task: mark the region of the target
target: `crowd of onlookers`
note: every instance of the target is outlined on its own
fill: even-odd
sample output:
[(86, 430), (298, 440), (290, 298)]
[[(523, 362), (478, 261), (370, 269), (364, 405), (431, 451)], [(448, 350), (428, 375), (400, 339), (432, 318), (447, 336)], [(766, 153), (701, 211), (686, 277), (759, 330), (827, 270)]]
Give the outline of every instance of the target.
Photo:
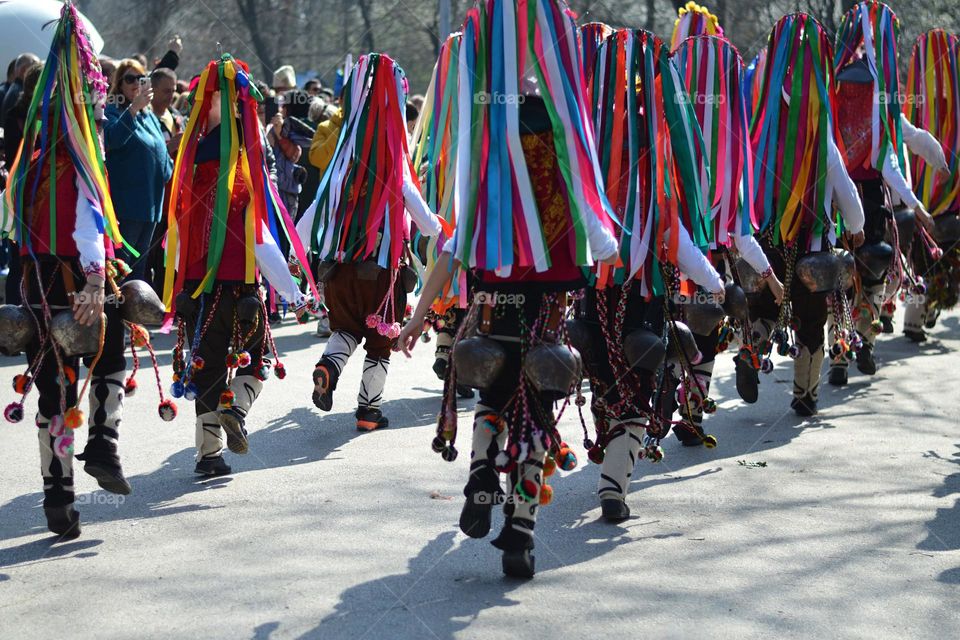
[[(158, 292), (162, 289), (167, 205), (175, 158), (190, 110), (190, 94), (200, 76), (178, 73), (183, 42), (176, 35), (169, 43), (167, 52), (150, 65), (145, 55), (137, 54), (119, 61), (102, 55), (99, 62), (109, 85), (102, 130), (106, 164), (114, 206), (123, 238), (140, 256), (122, 250), (119, 256), (130, 265), (133, 277), (149, 281)], [(323, 173), (334, 152), (343, 117), (334, 90), (313, 77), (298, 87), (295, 69), (287, 64), (274, 71), (271, 85), (261, 81), (256, 86), (264, 98), (259, 109), (271, 173), (285, 208), (294, 220), (311, 204)], [(33, 54), (22, 54), (8, 64), (6, 79), (0, 86), (0, 122), (3, 144), (0, 159), (0, 180), (5, 188), (8, 169), (13, 163), (21, 143), (27, 113), (42, 72), (43, 62)], [(0, 278), (5, 278), (5, 302), (19, 303), (20, 260), (12, 238), (0, 241)], [(407, 105), (408, 126), (411, 133), (424, 99), (417, 95)], [(282, 320), (283, 303), (270, 293), (271, 322)], [(317, 329), (318, 336), (330, 335), (326, 318), (321, 316)], [(286, 251), (286, 238), (277, 238)]]

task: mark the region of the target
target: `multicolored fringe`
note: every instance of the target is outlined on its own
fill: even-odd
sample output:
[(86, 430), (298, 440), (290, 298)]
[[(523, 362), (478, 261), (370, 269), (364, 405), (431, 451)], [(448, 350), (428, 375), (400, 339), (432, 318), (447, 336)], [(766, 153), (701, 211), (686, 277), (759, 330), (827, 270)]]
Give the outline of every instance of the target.
[(897, 41), (899, 37), (899, 20), (888, 6), (875, 0), (867, 0), (856, 5), (846, 12), (841, 21), (836, 37), (833, 67), (836, 74), (849, 64), (865, 56), (870, 72), (874, 79), (874, 97), (872, 109), (871, 167), (881, 171), (887, 153), (892, 151), (897, 154), (901, 171), (907, 171), (903, 150), (900, 118), (901, 114), (901, 92), (898, 69)]
[[(95, 105), (103, 105), (107, 91), (107, 84), (84, 27), (72, 3), (63, 4), (50, 49), (27, 114), (22, 145), (10, 169), (6, 192), (2, 229), (8, 230), (15, 226), (15, 240), (32, 252), (29, 229), (31, 221), (25, 217), (43, 214), (34, 210), (41, 173), (37, 170), (30, 179), (28, 173), (32, 165), (47, 162), (49, 166), (51, 186), (57, 184), (56, 165), (58, 150), (62, 144), (70, 157), (75, 170), (81, 196), (91, 203), (97, 227), (117, 246), (123, 243), (112, 202), (102, 147), (96, 130)], [(55, 189), (51, 189), (49, 196), (50, 235), (48, 245), (51, 252), (56, 253), (57, 206)], [(135, 255), (136, 251), (126, 246)]]
[(533, 267), (539, 273), (551, 268), (550, 252), (521, 145), (519, 122), (520, 107), (528, 95), (543, 99), (552, 124), (554, 147), (565, 188), (570, 242), (564, 247), (574, 265), (592, 265), (587, 232), (587, 216), (595, 216), (612, 231), (613, 211), (605, 196), (587, 102), (575, 16), (560, 0), (485, 0), (466, 14), (459, 60), (459, 95), (457, 179), (454, 206), (459, 216), (452, 255), (462, 264), (508, 277), (514, 268)]
[[(450, 35), (442, 46), (413, 135), (414, 144), (413, 163), (421, 180), (421, 189), (425, 200), (431, 210), (446, 223), (445, 234), (427, 239), (426, 266), (428, 271), (432, 269), (442, 249), (443, 237), (449, 237), (456, 226), (457, 216), (454, 206), (454, 185), (456, 177), (457, 139), (458, 132), (457, 87), (457, 73), (461, 34)], [(456, 277), (452, 278), (434, 305), (434, 311), (441, 314), (456, 303), (463, 308), (467, 308), (465, 273), (459, 272)], [(419, 241), (419, 230), (413, 240)]]
[(749, 120), (751, 122), (758, 109), (763, 79), (765, 72), (767, 49), (761, 49), (744, 71), (744, 89), (747, 102)]
[[(257, 112), (257, 103), (263, 99), (252, 79), (247, 64), (225, 53), (219, 60), (210, 61), (190, 96), (193, 107), (178, 151), (172, 183), (168, 216), (167, 255), (163, 301), (169, 311), (175, 295), (183, 289), (187, 272), (188, 251), (179, 251), (179, 265), (176, 258), (179, 246), (189, 247), (189, 217), (196, 192), (193, 185), (195, 160), (200, 138), (208, 133), (208, 121), (211, 108), (218, 108), (221, 115), (219, 132), (220, 164), (207, 255), (207, 272), (192, 297), (213, 291), (225, 244), (228, 216), (234, 187), (239, 176), (252, 198), (245, 218), (245, 284), (256, 283), (255, 246), (263, 243), (264, 226), (277, 238), (281, 229), (290, 242), (291, 251), (303, 267), (314, 296), (319, 299), (302, 244), (269, 176)], [(215, 92), (219, 92), (219, 104), (213, 104)]]
[(834, 138), (832, 95), (831, 47), (825, 30), (813, 17), (802, 13), (787, 15), (775, 24), (769, 38), (759, 97), (750, 130), (754, 155), (754, 203), (762, 220), (761, 231), (769, 231), (774, 244), (791, 243), (799, 239), (803, 230), (808, 248), (827, 231), (832, 209), (831, 199), (826, 192), (829, 144)]
[(700, 129), (684, 85), (664, 43), (652, 33), (641, 30), (621, 30), (610, 36), (600, 48), (593, 82), (595, 89), (594, 113), (602, 172), (606, 177), (607, 195), (621, 217), (624, 233), (630, 236), (621, 240), (619, 252), (622, 263), (615, 268), (600, 265), (597, 285), (603, 287), (612, 280), (619, 285), (631, 278), (640, 278), (642, 295), (662, 295), (664, 290), (659, 263), (677, 263), (679, 233), (669, 233), (669, 247), (662, 244), (668, 230), (676, 229), (681, 223), (689, 230), (695, 244), (706, 252), (711, 238), (709, 223), (704, 216), (704, 192), (710, 182), (708, 168), (701, 169), (700, 160), (706, 157)]
[(941, 29), (935, 29), (920, 36), (914, 46), (907, 78), (909, 97), (906, 109), (909, 120), (917, 127), (929, 131), (945, 149), (950, 176), (944, 176), (934, 171), (920, 155), (911, 155), (911, 169), (915, 193), (933, 216), (957, 209), (960, 195), (960, 38)]
[(316, 213), (311, 234), (312, 247), (322, 259), (345, 263), (358, 262), (374, 257), (382, 268), (398, 268), (410, 235), (410, 223), (405, 211), (403, 189), (405, 171), (416, 181), (408, 149), (404, 112), (408, 83), (401, 68), (385, 54), (370, 53), (359, 58), (344, 86), (344, 120), (332, 161), (321, 180), (314, 204)]
[(706, 7), (699, 5), (691, 0), (678, 10), (678, 17), (675, 22), (671, 43), (671, 50), (676, 51), (680, 44), (688, 37), (700, 35), (724, 36), (724, 32), (718, 21), (718, 17), (710, 12)]
[(605, 39), (614, 32), (613, 28), (606, 24), (599, 22), (590, 22), (580, 27), (580, 37), (583, 68), (587, 83), (588, 98), (593, 105), (592, 85), (591, 80), (594, 75), (594, 69), (598, 50)]
[(706, 198), (710, 218), (714, 223), (711, 228), (711, 247), (732, 245), (734, 235), (751, 235), (758, 226), (752, 202), (753, 186), (753, 158), (749, 137), (749, 127), (743, 71), (743, 61), (735, 47), (726, 39), (703, 35), (688, 38), (676, 46), (672, 55), (680, 71), (703, 135), (704, 148), (708, 156), (702, 160), (701, 184), (708, 187)]

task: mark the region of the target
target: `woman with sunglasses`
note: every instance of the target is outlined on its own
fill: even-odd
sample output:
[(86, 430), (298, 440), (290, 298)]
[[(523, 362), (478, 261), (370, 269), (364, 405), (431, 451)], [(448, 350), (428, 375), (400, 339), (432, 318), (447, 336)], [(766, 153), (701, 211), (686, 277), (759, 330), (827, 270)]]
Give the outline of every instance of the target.
[(107, 169), (110, 177), (111, 191), (118, 221), (124, 237), (138, 255), (126, 250), (121, 251), (120, 256), (132, 270), (130, 278), (149, 280), (147, 272), (149, 251), (155, 229), (162, 216), (165, 185), (172, 175), (173, 163), (169, 155), (160, 122), (150, 107), (153, 91), (142, 65), (132, 58), (120, 62), (114, 74), (105, 111), (107, 121), (104, 130)]

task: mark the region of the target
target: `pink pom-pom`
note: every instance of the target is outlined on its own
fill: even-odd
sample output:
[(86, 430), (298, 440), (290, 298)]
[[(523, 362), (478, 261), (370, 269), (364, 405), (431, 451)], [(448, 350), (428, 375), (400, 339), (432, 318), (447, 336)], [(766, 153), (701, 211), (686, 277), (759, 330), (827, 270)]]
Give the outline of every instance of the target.
[(239, 356), (238, 363), (240, 368), (249, 367), (252, 361), (250, 354), (246, 351), (240, 351)]
[(372, 329), (377, 328), (380, 323), (381, 319), (379, 315), (375, 314), (369, 314), (366, 319), (366, 326)]
[(388, 336), (390, 329), (390, 325), (384, 322), (380, 322), (376, 328), (378, 334), (384, 336)]
[(49, 435), (56, 438), (62, 436), (66, 433), (66, 426), (62, 416), (60, 415), (56, 415), (49, 421), (48, 430)]
[(401, 328), (399, 322), (395, 322), (390, 326), (388, 336), (389, 338), (394, 339), (398, 338), (401, 332)]
[(54, 452), (56, 456), (63, 459), (71, 457), (74, 453), (74, 439), (72, 435), (67, 434), (56, 437), (54, 444)]

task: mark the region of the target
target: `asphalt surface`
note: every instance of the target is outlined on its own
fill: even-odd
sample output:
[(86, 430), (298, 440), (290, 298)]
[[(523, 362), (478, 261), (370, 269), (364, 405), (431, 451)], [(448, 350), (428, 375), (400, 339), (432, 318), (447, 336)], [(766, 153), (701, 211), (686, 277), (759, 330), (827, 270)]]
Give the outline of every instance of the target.
[[(447, 464), (429, 449), (441, 385), (431, 370), (433, 344), (419, 344), (412, 361), (396, 355), (385, 395), (390, 428), (370, 434), (357, 434), (352, 416), (362, 360), (355, 354), (340, 383), (332, 414), (322, 414), (312, 406), (310, 373), (324, 343), (289, 321), (276, 331), (289, 376), (269, 382), (251, 417), (250, 454), (229, 457), (234, 475), (205, 481), (193, 475), (193, 410), (181, 401), (178, 421), (164, 424), (156, 414), (157, 394), (147, 370), (139, 375), (140, 391), (127, 401), (121, 440), (125, 469), (135, 492), (124, 499), (99, 491), (93, 479), (78, 471), (77, 488), (84, 533), (76, 541), (60, 542), (45, 530), (32, 397), (25, 422), (0, 428), (0, 638), (417, 638), (960, 638), (960, 433), (958, 429), (960, 315), (945, 315), (928, 343), (914, 346), (899, 335), (881, 337), (876, 377), (852, 374), (848, 388), (823, 390), (819, 417), (802, 421), (789, 410), (791, 370), (782, 360), (772, 375), (762, 377), (760, 403), (747, 406), (735, 399), (730, 354), (721, 357), (714, 380), (720, 411), (706, 422), (720, 442), (715, 450), (683, 448), (671, 438), (662, 464), (640, 463), (628, 497), (635, 516), (620, 526), (601, 523), (595, 491), (599, 468), (586, 462), (576, 412), (567, 412), (560, 427), (580, 456), (581, 466), (554, 479), (555, 503), (541, 511), (537, 532), (537, 578), (528, 582), (501, 577), (499, 552), (485, 541), (469, 540), (456, 529), (469, 455)], [(13, 400), (10, 382), (23, 360), (1, 358), (0, 402)], [(156, 337), (165, 385), (169, 385), (171, 336)], [(468, 434), (471, 402), (461, 401), (461, 434)]]

